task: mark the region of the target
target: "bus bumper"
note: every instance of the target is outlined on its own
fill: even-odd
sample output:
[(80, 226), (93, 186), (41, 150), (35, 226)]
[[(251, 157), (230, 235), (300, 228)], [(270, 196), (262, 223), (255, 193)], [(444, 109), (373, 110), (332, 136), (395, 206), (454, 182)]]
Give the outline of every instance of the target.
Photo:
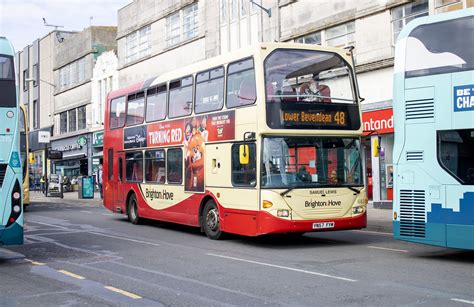
[(0, 230), (0, 245), (19, 245), (23, 244), (23, 227), (22, 227), (16, 222), (7, 228), (5, 228)]
[[(258, 214), (258, 218), (257, 235), (260, 235), (276, 233), (295, 233), (312, 232), (329, 231), (340, 230), (361, 229), (367, 227), (367, 217), (366, 212), (363, 213), (354, 217), (330, 219), (312, 220), (307, 220), (303, 221), (299, 220), (288, 220), (276, 217), (267, 212), (261, 211)], [(334, 227), (322, 229), (313, 229), (313, 223), (322, 223), (324, 222), (334, 222)]]

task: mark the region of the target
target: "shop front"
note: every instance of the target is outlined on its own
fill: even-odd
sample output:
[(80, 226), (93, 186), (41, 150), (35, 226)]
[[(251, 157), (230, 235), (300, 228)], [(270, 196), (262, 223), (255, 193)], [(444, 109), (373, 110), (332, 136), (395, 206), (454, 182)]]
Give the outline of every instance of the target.
[(374, 207), (383, 208), (391, 208), (393, 197), (393, 163), (392, 158), (394, 139), (393, 108), (385, 106), (383, 109), (366, 109), (362, 114), (364, 129), (364, 142), (363, 140), (366, 171), (366, 182), (368, 189), (368, 197), (374, 202)]
[(97, 131), (92, 134), (92, 174), (96, 174), (98, 170), (99, 164), (103, 164), (103, 140), (104, 132), (102, 131)]
[(46, 165), (50, 166), (46, 158), (46, 149), (50, 148), (50, 144), (39, 143), (39, 135), (40, 131), (49, 132), (51, 135), (52, 129), (51, 127), (47, 127), (39, 130), (30, 131), (28, 134), (29, 166), (29, 176), (30, 190), (40, 190), (41, 182), (41, 178), (45, 173), (49, 173), (51, 169), (46, 170), (45, 164)]
[(62, 160), (53, 162), (53, 167), (52, 172), (64, 176), (66, 176), (72, 180), (77, 178), (80, 176), (87, 176), (91, 174), (91, 162), (89, 157), (91, 157), (90, 142), (90, 134), (76, 136), (52, 141), (51, 146), (52, 149), (62, 152), (63, 156)]

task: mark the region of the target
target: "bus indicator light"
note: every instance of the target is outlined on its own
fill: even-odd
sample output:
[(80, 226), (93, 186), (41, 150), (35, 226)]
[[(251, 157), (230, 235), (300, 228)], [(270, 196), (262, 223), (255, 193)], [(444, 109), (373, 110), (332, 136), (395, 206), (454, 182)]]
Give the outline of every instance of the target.
[(263, 203), (263, 208), (267, 209), (272, 207), (273, 205), (273, 203), (267, 200), (264, 200)]
[(10, 111), (8, 111), (6, 115), (7, 115), (8, 118), (13, 118), (14, 114), (14, 112)]

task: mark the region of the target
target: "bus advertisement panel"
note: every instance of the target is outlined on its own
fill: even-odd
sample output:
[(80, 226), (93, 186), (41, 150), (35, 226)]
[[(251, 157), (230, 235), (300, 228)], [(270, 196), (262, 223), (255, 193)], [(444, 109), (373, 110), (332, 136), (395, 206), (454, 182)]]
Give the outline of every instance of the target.
[(302, 44), (268, 43), (202, 62), (114, 92), (109, 95), (106, 109), (104, 139), (104, 205), (113, 212), (126, 213), (132, 223), (138, 223), (141, 218), (155, 219), (201, 227), (209, 238), (218, 239), (225, 232), (253, 236), (274, 233), (297, 233), (364, 228), (366, 224), (366, 208), (367, 200), (363, 183), (360, 149), (361, 123), (360, 104), (350, 51)]
[(13, 59), (14, 53), (13, 47), (7, 39), (0, 37), (0, 148), (0, 245), (14, 245), (23, 243), (23, 217), (22, 192), (23, 188), (22, 169), (20, 146), (19, 116), (21, 116), (17, 98), (17, 90), (15, 82), (15, 76)]
[(394, 84), (394, 121), (395, 125), (394, 162), (394, 235), (396, 239), (408, 241), (461, 249), (474, 249), (474, 51), (474, 8), (421, 18), (412, 22), (401, 32), (396, 48)]

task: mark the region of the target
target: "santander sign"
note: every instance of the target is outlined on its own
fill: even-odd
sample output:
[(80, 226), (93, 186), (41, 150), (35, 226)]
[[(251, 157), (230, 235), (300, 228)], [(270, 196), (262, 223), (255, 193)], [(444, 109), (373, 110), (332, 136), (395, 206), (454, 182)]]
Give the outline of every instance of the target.
[(390, 109), (376, 110), (378, 111), (363, 112), (362, 117), (364, 134), (368, 134), (369, 132), (374, 131), (379, 134), (386, 134), (394, 132), (393, 115), (393, 110), (391, 107)]

